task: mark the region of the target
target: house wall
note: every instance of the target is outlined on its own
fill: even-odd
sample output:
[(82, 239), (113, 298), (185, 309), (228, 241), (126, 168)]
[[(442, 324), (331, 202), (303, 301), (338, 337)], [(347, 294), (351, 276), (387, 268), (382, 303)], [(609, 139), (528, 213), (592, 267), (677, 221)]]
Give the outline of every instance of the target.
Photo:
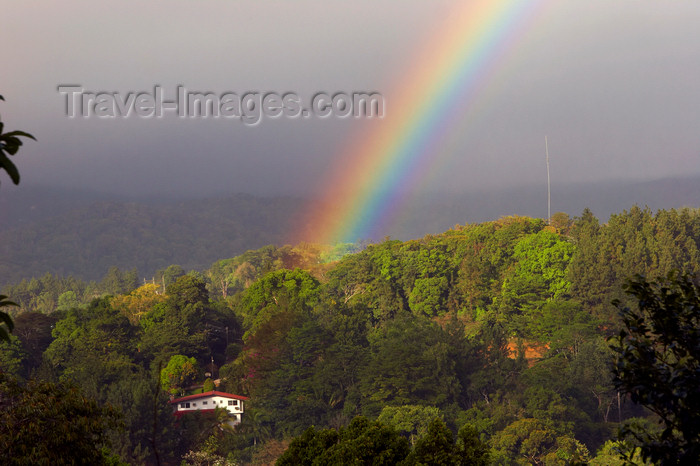
[[(237, 414), (243, 413), (243, 401), (219, 396), (209, 396), (177, 403), (176, 408), (178, 412), (194, 411), (199, 410), (213, 409), (217, 407), (227, 409), (230, 413)], [(229, 402), (233, 402), (230, 406)]]

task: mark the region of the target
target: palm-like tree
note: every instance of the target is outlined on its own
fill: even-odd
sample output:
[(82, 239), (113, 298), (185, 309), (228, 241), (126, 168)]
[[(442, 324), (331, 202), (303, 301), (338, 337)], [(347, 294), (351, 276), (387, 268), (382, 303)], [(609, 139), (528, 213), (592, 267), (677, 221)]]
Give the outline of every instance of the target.
[(214, 416), (210, 425), (210, 430), (213, 434), (218, 435), (225, 433), (234, 433), (234, 421), (235, 419), (228, 410), (224, 408), (216, 407), (214, 411)]
[[(0, 121), (0, 171), (3, 170), (8, 174), (15, 185), (19, 184), (20, 178), (19, 172), (14, 164), (7, 155), (14, 156), (22, 145), (23, 141), (19, 138), (24, 137), (36, 140), (31, 134), (21, 131), (3, 132), (4, 124)], [(9, 341), (9, 333), (14, 327), (13, 321), (7, 313), (0, 311), (0, 341)], [(0, 294), (0, 308), (10, 306), (17, 306), (14, 302), (8, 300), (6, 296)], [(5, 101), (4, 97), (0, 94), (0, 100)], [(2, 326), (3, 322), (7, 328), (7, 330)]]
[(271, 429), (269, 425), (269, 417), (264, 412), (253, 409), (248, 409), (243, 418), (241, 423), (238, 427), (239, 430), (244, 433), (253, 437), (253, 444), (256, 445), (258, 440), (266, 440), (270, 438), (271, 434)]

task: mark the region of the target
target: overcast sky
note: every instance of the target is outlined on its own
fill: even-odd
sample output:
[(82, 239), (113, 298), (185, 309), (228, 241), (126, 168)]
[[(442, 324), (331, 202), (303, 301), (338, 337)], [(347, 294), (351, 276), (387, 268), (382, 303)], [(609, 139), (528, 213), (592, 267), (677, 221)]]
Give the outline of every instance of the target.
[[(249, 91), (297, 92), (303, 99), (319, 91), (380, 91), (386, 98), (386, 119), (392, 118), (392, 102), (404, 73), (414, 67), (419, 47), (434, 35), (450, 10), (451, 2), (430, 0), (304, 1), (239, 0), (229, 1), (100, 2), (67, 0), (59, 2), (8, 2), (2, 12), (0, 90), (7, 100), (0, 107), (7, 128), (32, 132), (39, 140), (26, 145), (16, 160), (26, 186), (66, 186), (132, 195), (155, 194), (209, 195), (214, 193), (307, 194), (316, 190), (345, 146), (379, 121), (375, 120), (331, 119), (265, 119), (255, 127), (226, 119), (131, 118), (125, 119), (65, 118), (65, 98), (56, 91), (59, 84), (79, 84), (88, 90), (117, 92), (148, 91), (160, 84), (168, 95), (180, 84), (191, 90), (242, 93)], [(505, 60), (489, 76), (488, 97), (476, 117), (464, 122), (444, 145), (446, 162), (431, 184), (420, 189), (455, 191), (536, 184), (544, 181), (544, 135), (548, 135), (554, 182), (573, 183), (614, 179), (648, 179), (700, 173), (700, 1), (548, 0), (538, 18), (523, 32)]]

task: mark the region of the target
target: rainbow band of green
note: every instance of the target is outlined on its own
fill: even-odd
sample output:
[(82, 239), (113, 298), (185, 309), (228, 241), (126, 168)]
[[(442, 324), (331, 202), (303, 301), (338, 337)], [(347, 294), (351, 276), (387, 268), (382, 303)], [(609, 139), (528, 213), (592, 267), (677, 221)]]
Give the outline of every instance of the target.
[(459, 3), (435, 38), (423, 50), (410, 73), (405, 73), (396, 102), (387, 101), (387, 117), (375, 126), (370, 134), (362, 134), (357, 137), (358, 142), (343, 154), (324, 191), (323, 200), (312, 208), (304, 226), (318, 241), (323, 243), (348, 242), (374, 237), (386, 229), (392, 218), (400, 212), (411, 189), (436, 161), (440, 146), (451, 132), (456, 131), (461, 115), (470, 111), (470, 106), (480, 90), (488, 86), (488, 79), (505, 53), (531, 25), (545, 1), (510, 0), (466, 1)]

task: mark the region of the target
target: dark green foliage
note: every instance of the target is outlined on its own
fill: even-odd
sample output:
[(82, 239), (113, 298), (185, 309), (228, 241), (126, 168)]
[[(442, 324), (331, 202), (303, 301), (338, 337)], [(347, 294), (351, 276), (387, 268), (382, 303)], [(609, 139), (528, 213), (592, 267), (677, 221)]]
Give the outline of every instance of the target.
[(410, 309), (415, 313), (424, 315), (430, 317), (437, 315), (443, 312), (444, 302), (448, 289), (448, 281), (446, 276), (436, 277), (416, 279), (413, 288), (409, 294), (408, 300)]
[(409, 465), (468, 465), (485, 466), (489, 460), (489, 447), (479, 439), (475, 430), (469, 426), (461, 428), (456, 444), (452, 433), (440, 418), (423, 419), (427, 427), (412, 449), (404, 436), (392, 427), (377, 421), (373, 422), (363, 417), (356, 417), (348, 426), (338, 429), (317, 429), (310, 427), (301, 435), (293, 439), (284, 453), (277, 461), (277, 465), (326, 465), (349, 464), (386, 465), (400, 464)]
[(27, 356), (23, 348), (20, 339), (13, 335), (9, 335), (7, 340), (0, 340), (0, 373), (10, 374), (14, 377), (19, 377), (23, 374), (23, 370)]
[(434, 418), (428, 426), (426, 434), (421, 438), (417, 442), (414, 449), (414, 457), (417, 465), (424, 465), (447, 466), (457, 464), (457, 458), (454, 449), (453, 437), (452, 433), (446, 426), (443, 421), (438, 418)]
[[(5, 171), (15, 185), (19, 184), (20, 180), (20, 175), (15, 165), (8, 156), (15, 156), (24, 142), (19, 138), (28, 138), (36, 141), (35, 137), (30, 134), (23, 131), (17, 131), (3, 132), (4, 124), (0, 121), (0, 169)], [(0, 94), (0, 100), (5, 101), (4, 97)]]
[(309, 427), (302, 435), (292, 440), (288, 448), (285, 452), (278, 460), (276, 464), (280, 466), (310, 465), (315, 464), (323, 464), (321, 458), (329, 449), (338, 443), (340, 437), (337, 431), (333, 429), (326, 429), (317, 431), (314, 427)]
[(129, 293), (139, 286), (137, 269), (133, 269), (127, 272), (123, 272), (117, 267), (111, 267), (101, 282), (99, 283), (98, 288), (101, 292), (110, 295), (125, 294)]
[(317, 430), (310, 428), (300, 437), (292, 441), (288, 449), (277, 461), (276, 465), (326, 465), (351, 464), (382, 465), (393, 465), (398, 464), (408, 456), (410, 450), (407, 440), (399, 435), (397, 431), (378, 422), (372, 422), (362, 417), (356, 417), (348, 426), (337, 431), (330, 429)]
[(270, 319), (281, 307), (279, 303), (283, 302), (287, 306), (307, 310), (314, 305), (318, 292), (318, 281), (308, 273), (299, 269), (292, 271), (283, 269), (269, 274), (253, 284), (242, 296), (240, 303), (239, 311), (243, 318), (244, 327), (247, 333), (254, 331)]
[(185, 275), (185, 271), (181, 266), (177, 265), (170, 265), (165, 269), (156, 271), (154, 279), (155, 283), (161, 284), (166, 287), (174, 283), (179, 278)]
[(611, 216), (607, 224), (601, 226), (589, 211), (584, 211), (583, 216), (575, 221), (571, 232), (579, 252), (573, 257), (569, 272), (569, 278), (572, 283), (571, 293), (574, 298), (579, 299), (590, 312), (608, 322), (614, 321), (617, 316), (614, 307), (609, 303), (614, 299), (619, 299), (625, 306), (633, 305), (631, 298), (622, 292), (622, 286), (627, 279), (636, 273), (642, 274), (650, 279), (665, 277), (670, 271), (677, 269), (689, 273), (700, 273), (700, 211), (696, 209), (661, 210), (654, 215), (649, 209), (641, 209), (635, 206), (628, 211)]
[(101, 399), (101, 393), (118, 380), (130, 377), (136, 367), (133, 357), (136, 351), (135, 342), (136, 330), (125, 317), (111, 307), (109, 298), (95, 299), (86, 310), (75, 309), (69, 312), (64, 318), (57, 322), (52, 334), (54, 339), (45, 352), (45, 357), (61, 374), (61, 380), (76, 383), (91, 397)]
[(480, 345), (476, 348), (480, 357), (473, 373), (469, 374), (469, 384), (467, 388), (467, 392), (471, 406), (480, 401), (484, 401), (489, 406), (492, 399), (498, 399), (506, 392), (518, 390), (516, 384), (520, 373), (524, 370), (526, 363), (522, 358), (512, 358), (506, 331), (503, 325), (495, 320), (493, 316), (489, 316), (483, 323), (475, 339)]
[(498, 463), (511, 458), (522, 464), (578, 464), (586, 462), (588, 458), (588, 452), (586, 447), (567, 435), (559, 435), (556, 431), (540, 420), (529, 418), (523, 418), (512, 423), (496, 435), (493, 439), (492, 444), (495, 450), (494, 458)]
[(94, 299), (106, 295), (114, 295), (128, 293), (138, 285), (138, 274), (135, 270), (124, 272), (113, 266), (99, 283), (86, 283), (72, 276), (64, 277), (47, 273), (40, 277), (22, 281), (15, 285), (5, 287), (4, 292), (12, 295), (19, 306), (17, 310), (18, 314), (30, 311), (50, 314), (58, 310), (67, 311), (77, 307), (84, 307)]
[(576, 301), (549, 301), (543, 305), (539, 312), (533, 314), (526, 327), (530, 336), (540, 341), (550, 341), (550, 353), (559, 354), (568, 358), (577, 353), (581, 345), (598, 334), (599, 320), (594, 319), (590, 312), (586, 312), (581, 304)]
[(624, 328), (615, 339), (613, 349), (617, 355), (614, 371), (616, 388), (631, 396), (633, 402), (644, 405), (659, 417), (664, 429), (659, 433), (631, 428), (623, 429), (623, 435), (630, 435), (641, 442), (641, 453), (644, 458), (660, 464), (696, 464), (700, 462), (700, 297), (698, 289), (690, 276), (671, 276), (651, 283), (639, 275), (626, 286), (626, 290), (638, 303), (637, 309), (626, 307), (617, 302)]
[(354, 418), (347, 428), (341, 430), (339, 443), (327, 451), (325, 456), (329, 459), (327, 464), (349, 464), (354, 463), (378, 465), (391, 465), (396, 464), (406, 457), (409, 451), (408, 441), (399, 435), (396, 431), (377, 422), (372, 422), (362, 417)]
[[(268, 447), (281, 453), (288, 438), (299, 436), (288, 449), (297, 463), (337, 464), (357, 461), (369, 463), (380, 450), (385, 462), (470, 464), (531, 462), (560, 465), (588, 459), (588, 451), (597, 451), (628, 418), (646, 414), (615, 389), (609, 369), (613, 357), (604, 340), (623, 326), (605, 301), (622, 294), (617, 290), (626, 273), (645, 270), (655, 276), (675, 264), (696, 269), (700, 227), (696, 210), (651, 213), (634, 208), (601, 226), (589, 211), (572, 223), (562, 216), (550, 227), (540, 220), (516, 217), (456, 228), (443, 234), (407, 242), (387, 241), (344, 256), (335, 264), (320, 264), (324, 249), (311, 245), (267, 247), (214, 263), (208, 271), (184, 273), (182, 267), (160, 265), (160, 278), (123, 297), (136, 283), (135, 274), (112, 269), (100, 284), (49, 275), (10, 288), (22, 308), (16, 320), (15, 337), (0, 359), (3, 368), (20, 375), (74, 382), (100, 403), (110, 402), (124, 414), (125, 431), (109, 430), (106, 434), (123, 462), (154, 463), (157, 454), (166, 463), (226, 458), (243, 463), (259, 457)], [(218, 390), (250, 396), (241, 424), (231, 431), (217, 418), (187, 416), (176, 425), (157, 376), (175, 354), (222, 379)], [(176, 387), (204, 382), (201, 373)], [(92, 301), (110, 291), (118, 295)], [(359, 414), (368, 419), (350, 423)]]
[(165, 363), (174, 355), (179, 354), (196, 358), (202, 366), (209, 363), (211, 356), (219, 363), (224, 359), (229, 337), (232, 341), (238, 334), (239, 324), (233, 312), (225, 306), (210, 304), (205, 284), (201, 278), (188, 274), (180, 277), (166, 289), (166, 301), (155, 305), (140, 321), (143, 334), (140, 347), (144, 358), (150, 361), (152, 359)]
[[(9, 341), (11, 333), (14, 327), (14, 323), (9, 314), (3, 311), (0, 311), (0, 341)], [(12, 306), (16, 306), (16, 304), (8, 299), (7, 300), (7, 296), (0, 295), (0, 308), (6, 308)]]
[(455, 454), (458, 464), (462, 466), (487, 466), (489, 463), (490, 453), (490, 449), (487, 444), (481, 441), (478, 431), (472, 425), (466, 424), (459, 429), (455, 450)]
[(384, 406), (377, 420), (396, 429), (403, 435), (407, 435), (414, 446), (415, 439), (425, 435), (432, 420), (436, 418), (443, 418), (444, 416), (438, 408), (432, 406), (410, 405), (405, 405), (401, 406)]
[(120, 410), (124, 429), (110, 430), (107, 434), (112, 446), (112, 451), (129, 464), (157, 464), (157, 458), (164, 462), (171, 462), (178, 459), (178, 431), (167, 394), (160, 389), (157, 378), (144, 370), (139, 370), (129, 378), (121, 379), (116, 383), (110, 385), (104, 396), (105, 401)]
[(244, 326), (247, 330), (244, 336), (244, 350), (235, 363), (222, 369), (222, 376), (230, 375), (237, 383), (228, 389), (250, 393), (257, 401), (256, 407), (266, 416), (281, 420), (278, 425), (286, 432), (300, 433), (313, 419), (323, 415), (328, 402), (323, 383), (319, 385), (319, 378), (324, 376), (325, 370), (315, 370), (326, 342), (326, 333), (311, 316), (311, 309), (318, 296), (318, 282), (306, 272), (283, 270), (268, 274), (248, 289), (242, 296), (239, 309), (244, 318)]
[(362, 394), (368, 403), (367, 408), (369, 413), (376, 416), (384, 405), (405, 405), (419, 400), (427, 405), (440, 406), (458, 402), (462, 389), (456, 363), (467, 356), (465, 347), (452, 345), (451, 336), (436, 324), (425, 322), (421, 319), (404, 316), (393, 320), (369, 334), (370, 353), (368, 362), (362, 374)]
[(101, 447), (109, 447), (105, 434), (106, 428), (116, 428), (119, 416), (111, 406), (103, 406), (85, 397), (78, 389), (50, 383), (31, 381), (26, 387), (19, 384), (14, 380), (0, 373), (0, 420), (0, 456), (4, 464), (12, 465), (39, 464), (108, 464)]
[(175, 457), (181, 457), (189, 451), (196, 451), (201, 448), (219, 456), (227, 456), (225, 449), (238, 446), (240, 449), (240, 442), (236, 442), (235, 438), (237, 430), (229, 424), (231, 417), (229, 412), (225, 408), (216, 407), (213, 411), (201, 412), (196, 411), (185, 414), (178, 420), (173, 433), (174, 440), (178, 443), (174, 449)]
[(255, 250), (250, 250), (234, 258), (217, 261), (205, 272), (209, 282), (209, 289), (213, 297), (220, 295), (223, 298), (246, 289), (265, 274), (283, 269), (292, 270), (296, 268), (309, 268), (320, 262), (321, 249), (312, 245), (302, 244), (295, 247), (286, 245), (281, 247), (268, 246)]
[(567, 392), (578, 400), (588, 400), (591, 404), (579, 402), (582, 408), (588, 412), (589, 416), (593, 419), (601, 420), (607, 423), (613, 419), (621, 420), (622, 415), (618, 411), (613, 418), (612, 411), (616, 410), (617, 392), (612, 382), (612, 375), (610, 369), (610, 363), (613, 356), (602, 337), (592, 337), (578, 345), (576, 354), (572, 354), (566, 373), (569, 384)]

